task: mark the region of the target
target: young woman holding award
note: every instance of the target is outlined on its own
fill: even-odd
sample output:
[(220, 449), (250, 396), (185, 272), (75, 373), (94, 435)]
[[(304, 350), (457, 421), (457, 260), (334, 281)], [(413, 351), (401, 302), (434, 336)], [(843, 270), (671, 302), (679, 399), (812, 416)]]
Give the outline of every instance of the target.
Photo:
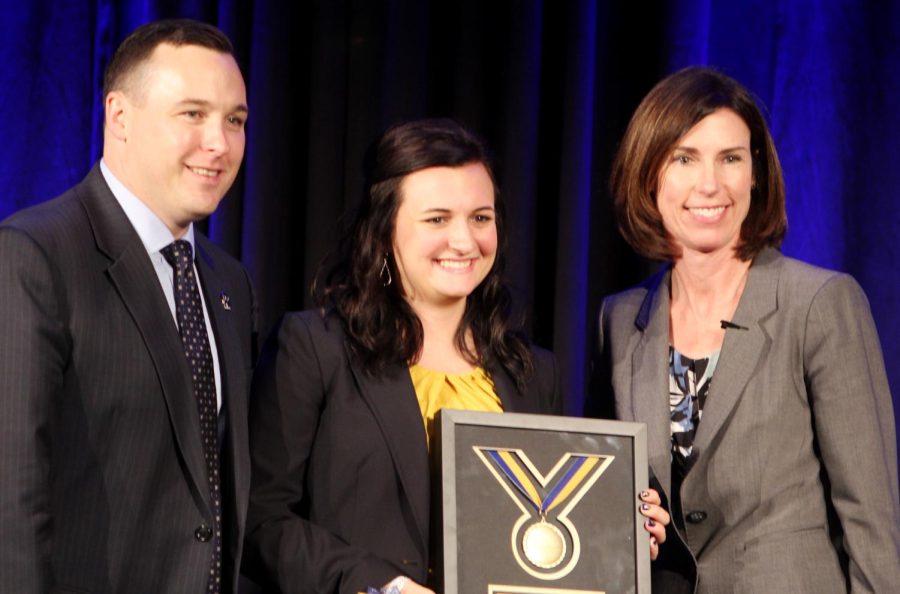
[[(508, 324), (510, 294), (502, 280), (505, 213), (483, 142), (459, 125), (448, 120), (424, 120), (388, 129), (375, 148), (369, 187), (352, 230), (340, 246), (335, 263), (318, 277), (314, 290), (320, 309), (286, 315), (264, 352), (256, 374), (251, 413), (253, 484), (248, 521), (248, 556), (283, 593), (358, 593), (369, 588), (393, 594), (430, 593), (430, 476), (428, 448), (435, 413), (442, 408), (550, 413), (561, 410), (557, 363), (551, 354), (530, 344)], [(642, 506), (655, 555), (668, 519), (654, 491), (643, 495)]]

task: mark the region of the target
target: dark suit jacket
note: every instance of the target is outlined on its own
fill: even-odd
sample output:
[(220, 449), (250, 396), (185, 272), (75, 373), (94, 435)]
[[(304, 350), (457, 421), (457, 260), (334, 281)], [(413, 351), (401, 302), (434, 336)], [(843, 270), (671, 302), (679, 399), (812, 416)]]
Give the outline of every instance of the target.
[[(212, 525), (211, 503), (199, 434), (199, 418), (189, 370), (174, 320), (143, 244), (95, 167), (80, 184), (53, 200), (15, 214), (0, 225), (0, 472), (0, 591), (20, 593), (73, 592), (204, 593), (213, 544), (194, 538), (198, 527)], [(249, 483), (246, 417), (254, 331), (254, 301), (250, 283), (242, 266), (197, 233), (197, 263), (218, 346), (226, 427), (222, 458), (226, 540), (224, 581), (230, 591), (240, 553)], [(230, 296), (230, 311), (223, 308), (221, 294)]]
[[(755, 258), (733, 322), (745, 328), (727, 330), (694, 443), (695, 460), (680, 489), (684, 529), (670, 535), (655, 566), (654, 592), (694, 590), (698, 592), (892, 592), (900, 585), (900, 502), (898, 498), (897, 454), (891, 398), (878, 339), (865, 296), (853, 278), (786, 258), (774, 249), (766, 249)], [(607, 298), (601, 311), (595, 399), (608, 399), (616, 418), (647, 423), (650, 466), (662, 494), (671, 502), (670, 414), (668, 405), (669, 277), (668, 268), (644, 286)]]
[[(315, 310), (287, 315), (263, 351), (254, 381), (250, 423), (253, 483), (248, 521), (247, 558), (260, 566), (282, 592), (302, 594), (356, 593), (383, 584), (402, 573), (421, 583), (428, 583), (430, 503), (429, 466), (424, 426), (407, 366), (395, 365), (376, 378), (352, 364), (345, 336), (337, 318), (324, 318)], [(558, 412), (560, 397), (556, 361), (550, 353), (535, 348), (536, 374), (525, 394), (518, 393), (513, 382), (502, 370), (489, 370), (506, 412)]]

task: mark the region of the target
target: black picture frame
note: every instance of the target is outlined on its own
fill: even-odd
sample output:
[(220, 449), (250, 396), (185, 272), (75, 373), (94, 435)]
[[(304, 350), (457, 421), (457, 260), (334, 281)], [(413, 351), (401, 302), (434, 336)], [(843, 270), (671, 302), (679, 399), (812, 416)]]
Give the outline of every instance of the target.
[(649, 485), (645, 424), (603, 420), (517, 413), (493, 413), (444, 409), (438, 414), (432, 450), (435, 473), (435, 538), (437, 583), (442, 594), (642, 594), (650, 592), (649, 537), (643, 527), (644, 518), (639, 512), (637, 494)]

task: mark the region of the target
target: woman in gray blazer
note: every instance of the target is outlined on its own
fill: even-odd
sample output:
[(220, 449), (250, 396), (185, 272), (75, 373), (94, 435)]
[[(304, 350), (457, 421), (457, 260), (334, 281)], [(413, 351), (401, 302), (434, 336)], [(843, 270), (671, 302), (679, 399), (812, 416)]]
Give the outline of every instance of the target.
[(866, 297), (852, 277), (785, 258), (778, 250), (786, 229), (783, 179), (777, 155), (763, 116), (745, 87), (712, 69), (694, 67), (677, 72), (659, 83), (639, 105), (628, 127), (613, 166), (611, 184), (621, 233), (639, 254), (669, 264), (641, 286), (607, 298), (601, 308), (590, 413), (647, 423), (651, 471), (673, 518), (669, 540), (654, 565), (653, 592), (895, 592), (900, 586), (900, 515), (894, 416), (881, 350)]
[[(252, 482), (248, 521), (248, 566), (275, 591), (302, 594), (354, 594), (365, 590), (391, 594), (431, 594), (430, 513), (428, 445), (434, 414), (441, 407), (558, 414), (561, 403), (557, 365), (553, 355), (528, 344), (509, 323), (509, 294), (502, 277), (504, 214), (484, 145), (478, 138), (451, 120), (424, 120), (389, 128), (375, 148), (370, 185), (354, 226), (337, 254), (335, 265), (318, 278), (315, 293), (321, 309), (286, 314), (266, 348), (255, 373), (250, 416)], [(644, 492), (642, 505), (654, 557), (669, 519), (655, 492)]]

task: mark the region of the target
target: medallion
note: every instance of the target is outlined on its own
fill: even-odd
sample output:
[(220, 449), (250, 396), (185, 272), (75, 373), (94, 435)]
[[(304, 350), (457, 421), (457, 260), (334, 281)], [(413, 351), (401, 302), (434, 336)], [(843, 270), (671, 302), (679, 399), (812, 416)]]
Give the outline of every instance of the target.
[(525, 557), (536, 566), (543, 569), (552, 569), (561, 563), (566, 555), (566, 541), (562, 532), (555, 526), (548, 523), (543, 519), (539, 522), (531, 525), (524, 531), (522, 546)]
[(558, 580), (569, 574), (578, 563), (581, 547), (578, 531), (568, 515), (614, 459), (614, 456), (568, 452), (563, 455), (546, 475), (540, 473), (523, 450), (474, 446), (474, 451), (523, 513), (511, 529), (511, 550), (516, 561), (527, 574), (542, 580)]

